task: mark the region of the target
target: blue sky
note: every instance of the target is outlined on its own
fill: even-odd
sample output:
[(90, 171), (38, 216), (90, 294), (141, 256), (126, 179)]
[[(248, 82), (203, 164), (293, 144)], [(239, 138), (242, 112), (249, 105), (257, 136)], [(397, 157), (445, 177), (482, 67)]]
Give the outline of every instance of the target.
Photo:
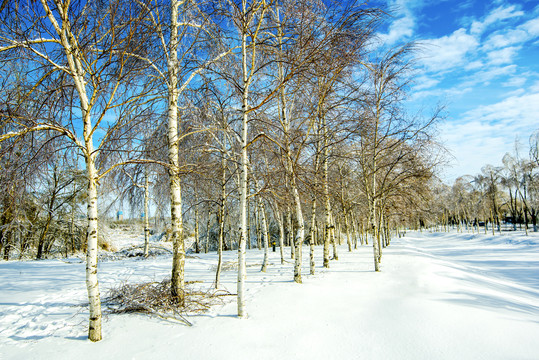
[(381, 37), (389, 46), (413, 40), (423, 43), (418, 62), (420, 70), (410, 94), (411, 107), (431, 108), (439, 102), (447, 106), (447, 120), (440, 126), (439, 137), (454, 157), (449, 168), (442, 173), (442, 179), (451, 184), (458, 176), (467, 174), (475, 175), (481, 172), (481, 167), (487, 164), (501, 165), (501, 159), (505, 153), (514, 151), (516, 137), (522, 145), (522, 156), (527, 156), (528, 142), (532, 132), (539, 129), (539, 1), (462, 1), (388, 0), (388, 4), (393, 10), (393, 20)]

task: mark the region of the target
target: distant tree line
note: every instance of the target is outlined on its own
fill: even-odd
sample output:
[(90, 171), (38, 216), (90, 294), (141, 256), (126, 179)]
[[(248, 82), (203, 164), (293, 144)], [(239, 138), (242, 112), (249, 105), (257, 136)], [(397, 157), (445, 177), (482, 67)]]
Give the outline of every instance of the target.
[(485, 165), (477, 175), (467, 175), (457, 178), (452, 187), (438, 182), (432, 189), (436, 195), (428, 207), (428, 212), (424, 215), (424, 220), (427, 226), (439, 226), (445, 229), (456, 228), (460, 231), (501, 233), (502, 230), (508, 231), (521, 230), (538, 232), (537, 217), (539, 209), (539, 169), (538, 132), (534, 132), (529, 139), (529, 146), (523, 155), (520, 145), (516, 141), (514, 153), (506, 153), (502, 160), (502, 166)]

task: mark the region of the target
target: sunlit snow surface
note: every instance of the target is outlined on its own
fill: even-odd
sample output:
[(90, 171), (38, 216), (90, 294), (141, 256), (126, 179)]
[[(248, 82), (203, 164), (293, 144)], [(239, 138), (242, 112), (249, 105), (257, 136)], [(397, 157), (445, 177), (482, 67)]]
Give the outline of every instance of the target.
[[(321, 248), (316, 249), (317, 275), (308, 276), (308, 247), (304, 248), (303, 285), (292, 283), (293, 271), (288, 250), (285, 265), (280, 264), (279, 252), (270, 252), (270, 265), (267, 273), (261, 273), (262, 251), (248, 251), (247, 299), (249, 318), (236, 319), (236, 305), (232, 296), (226, 305), (215, 307), (210, 313), (189, 317), (195, 326), (189, 327), (142, 315), (107, 315), (103, 323), (103, 341), (94, 344), (86, 340), (87, 317), (84, 264), (77, 259), (15, 262), (0, 262), (0, 359), (326, 359), (539, 359), (539, 235), (505, 232), (500, 235), (409, 232), (404, 238), (397, 238), (383, 253), (381, 273), (373, 273), (372, 246), (363, 246), (349, 254), (345, 245), (339, 248), (340, 261), (332, 261), (330, 270), (321, 268)], [(171, 264), (170, 255), (146, 260), (132, 259), (100, 262), (99, 270), (101, 293), (121, 282), (160, 280), (169, 275)], [(202, 280), (202, 286), (211, 287), (217, 256), (212, 253), (186, 259), (186, 280)], [(236, 271), (225, 271), (222, 277), (223, 287), (235, 293)], [(237, 252), (225, 252), (225, 261), (234, 261)]]

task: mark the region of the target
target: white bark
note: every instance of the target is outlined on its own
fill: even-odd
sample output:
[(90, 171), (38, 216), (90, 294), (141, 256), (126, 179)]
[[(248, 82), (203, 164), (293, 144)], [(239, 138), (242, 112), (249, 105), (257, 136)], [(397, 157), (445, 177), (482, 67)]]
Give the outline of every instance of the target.
[(295, 257), (294, 235), (294, 232), (292, 220), (292, 215), (290, 209), (291, 208), (288, 208), (286, 217), (287, 221), (287, 240), (291, 250), (291, 259), (294, 259)]
[(261, 234), (261, 230), (260, 212), (259, 207), (255, 206), (254, 212), (255, 214), (255, 233), (256, 239), (257, 249), (260, 250), (262, 249)]
[(259, 199), (259, 209), (261, 216), (262, 232), (263, 238), (263, 242), (264, 254), (263, 263), (261, 269), (262, 272), (266, 272), (268, 263), (269, 251), (268, 245), (269, 239), (269, 234), (266, 214), (265, 207), (262, 201), (262, 200)]
[(145, 238), (144, 247), (144, 257), (148, 257), (149, 253), (149, 240), (150, 236), (149, 219), (149, 180), (148, 171), (145, 167), (145, 177), (144, 192), (145, 190), (144, 197), (144, 234)]
[(316, 210), (317, 204), (316, 197), (313, 197), (312, 206), (311, 228), (310, 229), (310, 244), (309, 242), (310, 248), (310, 274), (313, 275), (315, 274), (315, 266), (314, 253), (315, 241), (315, 237), (316, 229), (315, 231), (316, 223)]
[[(356, 220), (352, 215), (353, 238), (354, 236), (354, 249), (357, 249), (358, 242), (358, 238), (359, 234), (358, 235), (357, 222)], [(361, 242), (362, 244), (362, 239)]]
[(204, 247), (204, 252), (207, 253), (208, 253), (209, 249), (209, 240), (210, 234), (211, 216), (210, 207), (208, 206), (207, 216), (206, 229), (206, 235)]
[(329, 193), (328, 166), (329, 149), (328, 146), (328, 139), (327, 122), (324, 115), (322, 115), (323, 127), (323, 140), (324, 144), (323, 167), (324, 190), (325, 218), (325, 231), (324, 235), (323, 256), (323, 265), (326, 269), (330, 267), (329, 262), (330, 259), (329, 254), (329, 248), (331, 237), (331, 232), (334, 225), (332, 224), (331, 207)]
[[(297, 284), (302, 282), (301, 276), (302, 246), (304, 239), (305, 228), (300, 197), (297, 185), (296, 176), (293, 165), (293, 161), (290, 140), (290, 119), (288, 115), (285, 87), (281, 86), (280, 91), (281, 113), (281, 118), (284, 126), (283, 126), (285, 141), (286, 157), (286, 164), (287, 174), (290, 179), (291, 190), (294, 201), (295, 216), (297, 224), (296, 233), (294, 236), (293, 244), (291, 244), (291, 253), (294, 259), (295, 257), (294, 276), (294, 280)], [(284, 74), (282, 62), (278, 62), (278, 73), (280, 83), (284, 83)], [(278, 40), (280, 49), (282, 50), (282, 29), (279, 23), (278, 32)], [(277, 10), (277, 18), (279, 14)]]
[[(371, 217), (371, 222), (372, 226), (373, 236), (372, 243), (373, 241), (373, 251), (374, 259), (375, 271), (380, 271), (379, 264), (379, 252), (380, 254), (379, 247), (379, 230), (378, 230), (376, 206), (377, 202), (375, 197), (372, 202)], [(373, 177), (374, 179), (374, 174)]]
[(226, 160), (223, 152), (222, 163), (222, 167), (221, 200), (219, 210), (218, 222), (219, 226), (218, 249), (217, 248), (218, 256), (218, 262), (216, 272), (216, 277), (215, 284), (216, 290), (220, 285), (220, 276), (222, 269), (222, 257), (224, 238), (224, 229), (225, 223), (224, 219), (225, 213), (226, 189)]
[[(97, 172), (95, 166), (95, 155), (90, 155), (86, 157), (86, 164), (88, 176), (88, 187), (87, 194), (88, 200), (87, 217), (88, 221), (87, 230), (87, 245), (86, 268), (86, 283), (89, 302), (89, 309), (90, 315), (88, 337), (91, 341), (100, 341), (102, 338), (102, 329), (101, 331), (102, 317), (99, 288), (97, 274), (98, 236), (98, 220), (97, 197), (97, 189), (96, 185)], [(88, 145), (89, 151), (94, 150), (91, 141)]]
[(92, 341), (99, 341), (103, 338), (101, 328), (102, 318), (99, 289), (97, 274), (98, 230), (97, 189), (98, 174), (95, 165), (95, 155), (93, 144), (93, 131), (90, 111), (91, 109), (85, 85), (85, 77), (86, 73), (82, 64), (81, 53), (77, 47), (77, 43), (70, 29), (68, 14), (63, 12), (68, 10), (57, 0), (56, 5), (62, 17), (61, 24), (56, 20), (46, 0), (40, 0), (48, 18), (59, 37), (62, 46), (65, 53), (69, 69), (67, 73), (72, 77), (79, 97), (83, 124), (84, 154), (88, 179), (87, 202), (88, 200), (87, 217), (88, 221), (87, 230), (86, 282), (89, 304), (90, 315), (88, 337)]
[(185, 286), (184, 277), (185, 254), (183, 234), (182, 209), (181, 182), (179, 172), (178, 125), (178, 101), (179, 97), (178, 80), (178, 9), (180, 5), (180, 1), (176, 0), (171, 0), (171, 29), (169, 46), (168, 75), (168, 153), (170, 166), (169, 170), (170, 184), (171, 210), (171, 227), (172, 233), (171, 238), (173, 245), (173, 256), (171, 282), (171, 286), (172, 296), (177, 297), (180, 303), (183, 303), (184, 291)]
[(295, 283), (302, 283), (301, 274), (302, 252), (302, 244), (303, 246), (305, 228), (303, 216), (299, 194), (297, 187), (295, 183), (295, 178), (293, 178), (293, 193), (295, 204), (296, 218), (297, 226), (295, 240), (294, 244), (295, 248), (295, 255), (294, 278)]
[(199, 229), (199, 218), (198, 201), (198, 197), (196, 197), (195, 212), (195, 230), (194, 228), (195, 234), (195, 252), (198, 253), (200, 252), (200, 248)]
[(348, 217), (349, 216), (345, 215), (345, 230), (347, 238), (348, 251), (351, 252), (352, 252), (352, 242)]
[(284, 223), (283, 214), (279, 211), (278, 206), (275, 204), (274, 212), (276, 220), (277, 220), (279, 228), (279, 244), (280, 252), (281, 264), (284, 264), (284, 236), (285, 238)]
[[(239, 317), (246, 317), (247, 313), (245, 307), (245, 288), (246, 272), (245, 255), (247, 235), (247, 210), (248, 158), (247, 154), (248, 134), (248, 116), (249, 76), (247, 66), (247, 32), (246, 25), (244, 22), (241, 33), (242, 59), (243, 90), (242, 95), (242, 120), (241, 143), (241, 158), (240, 162), (241, 170), (240, 191), (240, 238), (238, 250), (238, 268), (237, 291), (237, 308)], [(242, 0), (242, 13), (243, 17), (247, 17), (246, 0)]]
[(334, 260), (338, 260), (339, 258), (338, 259), (337, 241), (339, 242), (339, 246), (340, 244), (340, 238), (341, 236), (339, 228), (339, 240), (337, 240), (336, 235), (336, 223), (332, 214), (331, 219), (332, 226), (331, 228), (331, 232), (332, 236), (331, 239), (333, 247), (333, 255), (332, 259)]
[(217, 290), (220, 286), (220, 277), (222, 269), (222, 257), (224, 238), (224, 205), (219, 211), (219, 228), (218, 247), (217, 251), (218, 255), (218, 262), (216, 270), (215, 287)]

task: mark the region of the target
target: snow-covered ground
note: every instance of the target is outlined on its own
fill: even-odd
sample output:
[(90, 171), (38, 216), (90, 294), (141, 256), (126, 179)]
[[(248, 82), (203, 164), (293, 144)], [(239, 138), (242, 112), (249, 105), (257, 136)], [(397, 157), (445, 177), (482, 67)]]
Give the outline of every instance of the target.
[[(228, 304), (216, 306), (210, 313), (189, 317), (195, 326), (190, 327), (142, 315), (108, 315), (103, 324), (104, 340), (96, 344), (86, 340), (87, 310), (82, 305), (86, 300), (84, 265), (75, 258), (68, 262), (57, 260), (14, 262), (0, 262), (0, 359), (340, 359), (539, 359), (539, 235), (531, 233), (527, 238), (521, 233), (505, 233), (500, 236), (447, 233), (408, 233), (405, 238), (395, 239), (383, 255), (381, 273), (373, 273), (372, 248), (365, 246), (349, 254), (344, 246), (340, 248), (340, 261), (332, 261), (330, 270), (321, 268), (321, 249), (317, 249), (317, 275), (308, 275), (308, 248), (304, 248), (303, 285), (292, 283), (292, 262), (281, 266), (278, 252), (270, 252), (271, 264), (267, 273), (258, 272), (263, 253), (253, 249), (248, 254), (248, 319), (239, 319), (235, 317), (236, 305), (232, 296)], [(99, 276), (102, 292), (120, 282), (160, 280), (169, 275), (171, 263), (169, 255), (144, 260), (132, 259), (100, 262)], [(217, 258), (214, 253), (186, 259), (186, 280), (201, 280), (205, 286), (211, 287)], [(236, 271), (225, 271), (222, 277), (223, 287), (235, 293)], [(225, 252), (225, 261), (234, 261), (237, 252)]]

